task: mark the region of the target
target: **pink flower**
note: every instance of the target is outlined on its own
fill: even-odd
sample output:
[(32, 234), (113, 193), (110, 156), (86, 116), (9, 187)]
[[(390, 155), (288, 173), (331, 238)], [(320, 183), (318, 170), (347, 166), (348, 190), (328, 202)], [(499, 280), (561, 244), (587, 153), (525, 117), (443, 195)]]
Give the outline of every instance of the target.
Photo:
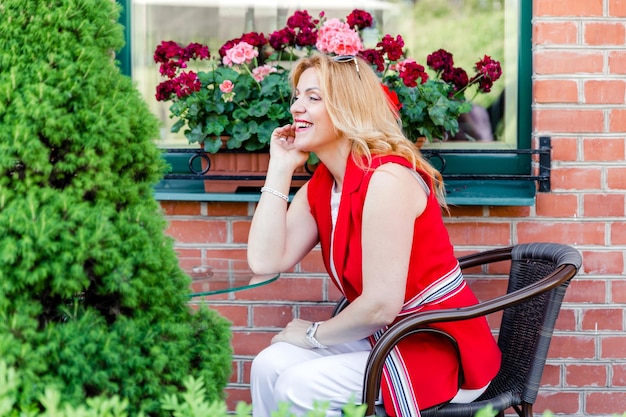
[(226, 52), (242, 40), (240, 38), (236, 38), (228, 41), (218, 50), (220, 57), (223, 58), (226, 56)]
[(224, 80), (219, 86), (220, 91), (223, 93), (231, 93), (234, 87), (234, 83), (233, 82), (229, 80)]
[(263, 65), (263, 66), (255, 68), (252, 71), (252, 75), (255, 80), (259, 82), (260, 82), (269, 74), (274, 72), (278, 72), (276, 68), (269, 65)]
[(355, 31), (346, 23), (340, 21), (339, 19), (334, 18), (328, 20), (319, 30), (316, 45), (317, 49), (325, 53), (333, 53), (337, 55), (357, 55), (363, 48), (359, 34)]
[(241, 41), (237, 44), (227, 51), (226, 50), (226, 55), (223, 59), (223, 63), (228, 66), (232, 66), (234, 64), (240, 64), (249, 63), (258, 56), (258, 51), (251, 45), (246, 42)]

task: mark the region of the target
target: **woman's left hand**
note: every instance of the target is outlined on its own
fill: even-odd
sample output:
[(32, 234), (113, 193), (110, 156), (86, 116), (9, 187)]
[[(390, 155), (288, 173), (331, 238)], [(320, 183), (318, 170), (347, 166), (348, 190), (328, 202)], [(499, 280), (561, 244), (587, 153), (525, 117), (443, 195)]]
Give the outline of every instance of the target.
[(303, 348), (310, 349), (312, 348), (306, 337), (306, 331), (312, 323), (309, 321), (298, 319), (294, 319), (279, 333), (273, 337), (271, 343), (273, 344), (279, 342), (286, 342)]

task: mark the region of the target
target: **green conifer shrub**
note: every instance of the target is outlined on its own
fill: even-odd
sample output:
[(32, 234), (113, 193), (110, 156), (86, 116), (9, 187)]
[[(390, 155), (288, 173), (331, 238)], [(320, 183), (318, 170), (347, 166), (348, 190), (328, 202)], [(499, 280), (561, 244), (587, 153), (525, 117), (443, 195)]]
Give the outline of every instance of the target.
[(118, 395), (129, 400), (131, 414), (163, 415), (159, 402), (163, 395), (183, 392), (185, 378), (192, 376), (204, 380), (208, 398), (222, 399), (231, 368), (230, 323), (206, 306), (193, 314), (186, 305), (190, 279), (180, 270), (172, 239), (165, 234), (166, 222), (151, 189), (165, 171), (165, 163), (151, 139), (158, 136), (158, 123), (128, 77), (120, 74), (112, 54), (123, 45), (122, 27), (116, 23), (121, 10), (112, 0), (1, 0), (0, 5), (0, 357), (23, 375), (15, 407), (33, 405), (48, 386), (60, 392), (62, 401), (77, 405), (92, 397)]

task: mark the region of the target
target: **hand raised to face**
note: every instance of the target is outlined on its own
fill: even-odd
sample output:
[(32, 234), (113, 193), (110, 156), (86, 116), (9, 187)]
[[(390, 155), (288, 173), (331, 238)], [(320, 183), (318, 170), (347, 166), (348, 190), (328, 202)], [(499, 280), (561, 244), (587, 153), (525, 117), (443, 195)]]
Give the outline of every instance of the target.
[(294, 143), (295, 141), (295, 126), (291, 124), (276, 128), (272, 133), (270, 147), (270, 156), (275, 162), (278, 159), (284, 162), (288, 162), (290, 166), (294, 169), (303, 165), (308, 160), (309, 153), (297, 149)]

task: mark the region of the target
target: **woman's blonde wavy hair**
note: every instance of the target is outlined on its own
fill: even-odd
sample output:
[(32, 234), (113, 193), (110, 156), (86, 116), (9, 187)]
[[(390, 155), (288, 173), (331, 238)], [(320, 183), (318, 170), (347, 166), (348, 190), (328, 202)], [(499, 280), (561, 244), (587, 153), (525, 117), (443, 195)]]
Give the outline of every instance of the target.
[(305, 69), (313, 68), (317, 70), (321, 89), (327, 109), (338, 136), (347, 138), (351, 144), (351, 154), (355, 161), (360, 164), (364, 156), (370, 162), (373, 155), (399, 155), (410, 161), (414, 167), (425, 172), (431, 177), (440, 206), (446, 207), (444, 186), (441, 174), (428, 163), (414, 143), (407, 139), (402, 132), (401, 124), (391, 102), (382, 87), (380, 80), (367, 62), (358, 57), (358, 73), (354, 60), (337, 62), (330, 55), (316, 54), (297, 61), (290, 73), (290, 80), (293, 91)]

